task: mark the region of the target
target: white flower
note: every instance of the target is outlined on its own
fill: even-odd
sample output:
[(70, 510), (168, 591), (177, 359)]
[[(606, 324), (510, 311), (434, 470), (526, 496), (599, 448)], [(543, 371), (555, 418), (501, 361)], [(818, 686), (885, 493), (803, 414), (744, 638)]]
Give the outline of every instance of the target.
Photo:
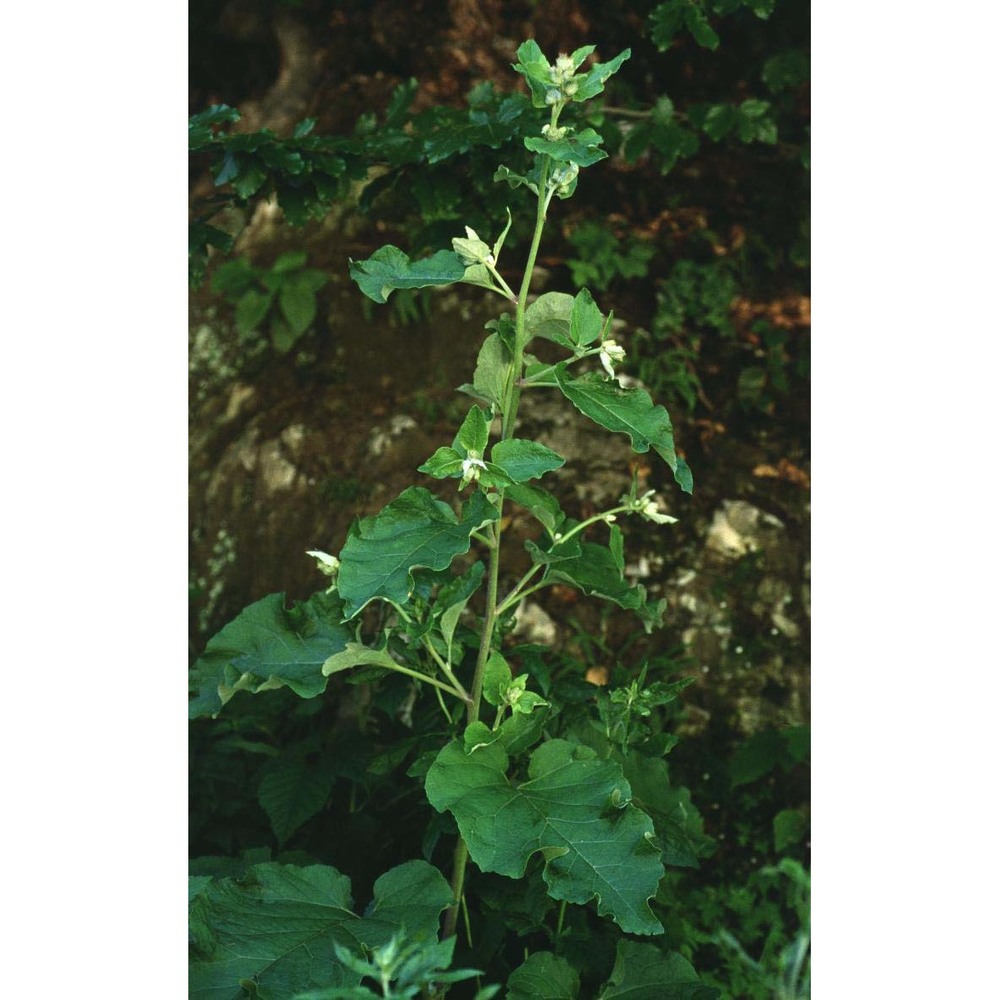
[(600, 361), (603, 367), (610, 377), (615, 377), (614, 366), (621, 363), (627, 355), (624, 349), (613, 340), (610, 339), (603, 342), (599, 356)]
[(678, 519), (666, 514), (660, 512), (656, 501), (654, 498), (655, 491), (649, 491), (635, 501), (635, 508), (640, 515), (656, 524), (670, 524), (677, 523)]
[(462, 463), (462, 467), (463, 477), (459, 488), (462, 489), (471, 482), (479, 480), (481, 471), (486, 469), (486, 464), (473, 452), (469, 452), (468, 457)]
[(331, 584), (326, 592), (331, 593), (335, 591), (337, 578), (341, 563), (339, 559), (322, 551), (314, 550), (308, 550), (306, 554), (316, 559), (319, 571), (325, 575), (331, 578)]

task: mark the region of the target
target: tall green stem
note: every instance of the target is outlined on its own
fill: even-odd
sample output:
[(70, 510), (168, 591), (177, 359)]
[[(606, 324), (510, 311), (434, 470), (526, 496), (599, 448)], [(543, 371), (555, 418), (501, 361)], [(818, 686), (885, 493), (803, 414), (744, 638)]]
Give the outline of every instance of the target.
[[(547, 202), (547, 184), (550, 162), (549, 157), (544, 157), (540, 172), (538, 202), (535, 227), (517, 302), (515, 317), (515, 336), (513, 357), (505, 388), (501, 418), (502, 437), (505, 441), (512, 435), (520, 398), (519, 382), (523, 366), (523, 357), (527, 339), (525, 313), (530, 285), (544, 226)], [(490, 654), (497, 615), (501, 528), (504, 496), (501, 489), (497, 506), (498, 519), (495, 523), (494, 543), (490, 549), (486, 604), (475, 671), (467, 707), (467, 725), (478, 722), (485, 667)], [(460, 834), (454, 853), (451, 886), (453, 903), (446, 912), (443, 928), (445, 938), (452, 936), (456, 930), (468, 858), (468, 848)]]

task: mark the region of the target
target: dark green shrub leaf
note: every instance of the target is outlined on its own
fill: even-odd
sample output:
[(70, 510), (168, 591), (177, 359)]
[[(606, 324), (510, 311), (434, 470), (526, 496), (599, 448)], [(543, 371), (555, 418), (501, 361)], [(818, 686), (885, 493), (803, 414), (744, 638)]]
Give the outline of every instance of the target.
[(265, 764), (258, 789), (258, 800), (267, 814), (279, 845), (283, 846), (292, 833), (320, 811), (326, 802), (336, 776), (329, 763), (321, 758), (311, 762), (307, 757), (297, 754), (287, 754), (272, 759)]
[(533, 752), (526, 781), (519, 784), (508, 779), (509, 757), (496, 742), (467, 755), (459, 741), (445, 746), (426, 775), (428, 801), (438, 810), (453, 813), (474, 861), (482, 870), (521, 879), (531, 855), (540, 850), (545, 858), (544, 876), (551, 898), (582, 904), (596, 899), (599, 915), (610, 915), (623, 930), (641, 935), (663, 932), (648, 905), (664, 872), (656, 851), (648, 842), (654, 831), (650, 818), (629, 803), (630, 789), (615, 762), (597, 760), (592, 750), (553, 739)]
[(274, 297), (272, 292), (262, 292), (255, 289), (250, 289), (241, 296), (236, 308), (236, 321), (237, 329), (241, 336), (245, 337), (258, 328), (269, 310)]
[(775, 816), (773, 821), (774, 847), (775, 851), (780, 854), (800, 843), (805, 835), (808, 825), (805, 817), (798, 810), (790, 809), (784, 809)]
[(599, 996), (599, 1000), (682, 1000), (720, 1000), (720, 990), (702, 985), (694, 969), (688, 961), (676, 953), (664, 953), (653, 945), (622, 939), (618, 941), (616, 961), (609, 980)]
[(703, 9), (699, 6), (689, 4), (684, 16), (686, 26), (700, 46), (714, 51), (718, 47), (720, 39), (709, 23)]
[(579, 975), (565, 959), (548, 952), (537, 952), (528, 956), (524, 963), (510, 975), (507, 984), (507, 1000), (576, 1000), (579, 994), (580, 982)]
[(293, 282), (284, 284), (279, 294), (279, 304), (283, 315), (287, 321), (293, 333), (297, 337), (304, 333), (314, 321), (317, 311), (317, 304), (315, 296), (309, 289)]

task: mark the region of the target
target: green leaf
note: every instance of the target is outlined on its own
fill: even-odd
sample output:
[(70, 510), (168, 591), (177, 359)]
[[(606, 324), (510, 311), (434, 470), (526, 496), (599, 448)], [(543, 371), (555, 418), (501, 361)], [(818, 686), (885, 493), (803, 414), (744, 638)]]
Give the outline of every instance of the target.
[(461, 281), (465, 273), (465, 265), (454, 251), (442, 250), (427, 258), (413, 262), (403, 251), (390, 244), (375, 252), (368, 260), (357, 262), (350, 259), (349, 268), (351, 278), (356, 281), (360, 289), (367, 297), (380, 304), (385, 303), (393, 290), (405, 288), (418, 288), (448, 284)]
[(595, 596), (612, 602), (627, 610), (633, 611), (642, 621), (647, 632), (662, 625), (662, 617), (667, 603), (663, 598), (650, 605), (644, 585), (630, 585), (623, 579), (620, 561), (609, 548), (593, 543), (585, 542), (580, 545), (581, 552), (578, 557), (551, 563), (545, 574), (545, 582), (566, 583), (579, 589), (589, 596)]
[(630, 57), (632, 51), (628, 48), (606, 63), (594, 64), (579, 85), (578, 89), (573, 97), (575, 102), (582, 102), (591, 98), (602, 92), (607, 79), (619, 70), (624, 61)]
[(302, 251), (291, 251), (283, 254), (278, 257), (271, 269), (272, 273), (283, 274), (300, 269), (304, 266), (308, 258), (307, 252)]
[(739, 116), (736, 108), (731, 105), (720, 104), (711, 107), (708, 111), (702, 126), (705, 133), (714, 141), (718, 141), (735, 128), (738, 124)]
[(584, 168), (608, 157), (607, 153), (598, 147), (604, 138), (591, 128), (587, 128), (576, 135), (566, 135), (563, 139), (553, 140), (542, 137), (528, 136), (523, 139), (525, 147), (529, 150), (547, 155), (560, 162), (573, 162)]
[(545, 292), (526, 308), (524, 316), (525, 327), (529, 341), (535, 337), (541, 337), (555, 342), (571, 350), (576, 346), (570, 335), (570, 321), (574, 308), (574, 298), (567, 293), (557, 292)]
[(499, 333), (491, 333), (484, 341), (479, 353), (471, 387), (467, 384), (460, 387), (460, 391), (465, 392), (488, 403), (494, 407), (494, 412), (501, 410), (507, 377), (512, 361), (510, 353), (503, 344)]
[(497, 512), (480, 491), (474, 492), (459, 519), (450, 507), (421, 487), (410, 487), (378, 514), (354, 522), (341, 555), (338, 590), (343, 599), (346, 620), (355, 617), (367, 603), (376, 598), (402, 603), (406, 601), (412, 584), (410, 569), (419, 566), (440, 570), (445, 569), (455, 556), (469, 551), (471, 531), (497, 519)]
[(616, 751), (614, 757), (619, 763), (632, 789), (634, 802), (650, 815), (663, 848), (663, 862), (668, 865), (697, 868), (699, 864), (699, 856), (704, 855), (714, 842), (704, 834), (702, 817), (691, 801), (690, 791), (685, 787), (671, 785), (667, 761), (633, 749), (624, 757)]
[(246, 608), (207, 643), (205, 652), (193, 666), (191, 674), (192, 686), (198, 695), (189, 704), (190, 718), (217, 714), (237, 690), (253, 692), (287, 686), (302, 698), (311, 698), (325, 691), (327, 682), (321, 668), (331, 654), (344, 648), (352, 637), (350, 630), (342, 624), (343, 606), (338, 597), (322, 593), (314, 595), (305, 603), (297, 603), (290, 609), (285, 609), (283, 593), (269, 595)]
[(276, 352), (280, 354), (286, 354), (295, 344), (301, 336), (280, 316), (274, 316), (269, 326), (269, 332), (271, 343)]
[(493, 652), (487, 661), (484, 669), (482, 695), (489, 704), (496, 707), (504, 703), (504, 694), (510, 685), (512, 678), (510, 667), (500, 652)]
[(790, 809), (784, 809), (775, 816), (773, 822), (774, 846), (776, 852), (780, 854), (800, 843), (805, 835), (808, 825), (805, 817), (798, 810)]
[(664, 953), (654, 945), (619, 939), (617, 946), (616, 961), (609, 980), (599, 996), (599, 1000), (717, 1000), (722, 996), (717, 989), (702, 985), (695, 970), (685, 958), (675, 953)]
[(531, 92), (533, 106), (537, 108), (546, 108), (545, 96), (548, 90), (554, 86), (551, 80), (551, 66), (534, 39), (521, 43), (517, 51), (518, 61), (512, 67), (515, 71), (524, 76)]
[(296, 124), (293, 131), (293, 138), (298, 139), (303, 138), (312, 132), (316, 124), (316, 118), (305, 118)]
[(691, 493), (693, 486), (689, 468), (676, 456), (669, 414), (661, 404), (654, 405), (650, 396), (645, 390), (637, 388), (622, 388), (613, 380), (609, 380), (596, 373), (589, 373), (577, 378), (571, 378), (567, 373), (567, 363), (560, 363), (555, 370), (555, 377), (560, 390), (579, 411), (599, 425), (611, 431), (629, 434), (634, 452), (645, 453), (651, 446), (669, 465), (679, 486), (686, 492)]
[(718, 47), (720, 40), (718, 35), (710, 25), (704, 11), (700, 6), (690, 5), (685, 12), (685, 23), (692, 35), (701, 47), (707, 48), (713, 51)]
[(451, 478), (461, 474), (461, 469), (465, 456), (451, 447), (439, 447), (434, 454), (418, 467), (418, 471), (439, 479)]
[(525, 548), (531, 556), (534, 564), (541, 565), (548, 565), (559, 562), (578, 558), (581, 554), (581, 544), (579, 536), (542, 546), (531, 539), (527, 539), (524, 544)]
[(527, 781), (518, 782), (508, 778), (509, 757), (498, 743), (478, 748), (470, 757), (456, 740), (443, 748), (426, 774), (426, 794), (435, 809), (452, 813), (479, 869), (515, 878), (523, 878), (529, 858), (540, 850), (545, 860), (543, 875), (551, 897), (581, 904), (596, 900), (599, 915), (610, 915), (626, 933), (651, 934), (663, 932), (648, 905), (664, 872), (657, 853), (649, 842), (654, 829), (650, 818), (629, 803), (630, 789), (616, 763), (598, 760), (591, 749), (553, 739), (532, 752)]
[(189, 149), (194, 152), (201, 147), (210, 143), (214, 139), (213, 126), (237, 122), (241, 117), (238, 111), (224, 104), (211, 106), (207, 110), (189, 118)]
[(453, 638), (462, 612), (471, 597), (480, 586), (485, 572), (485, 565), (477, 560), (469, 569), (441, 588), (431, 612), (440, 618), (440, 628), (447, 647), (447, 659), (451, 663)]
[(374, 666), (392, 670), (396, 668), (397, 664), (386, 648), (376, 649), (357, 642), (352, 641), (347, 643), (344, 649), (327, 658), (321, 668), (324, 676), (361, 666)]
[(440, 912), (451, 902), (451, 890), (439, 871), (423, 861), (410, 861), (382, 875), (374, 885), (374, 905), (364, 919), (353, 912), (349, 880), (332, 867), (317, 865), (302, 868), (274, 863), (255, 864), (240, 878), (221, 878), (202, 888), (191, 907), (197, 907), (200, 946), (189, 964), (189, 996), (195, 1000), (233, 1000), (243, 995), (240, 981), (253, 982), (257, 997), (284, 1000), (306, 990), (327, 987), (351, 987), (361, 982), (361, 975), (345, 966), (337, 956), (337, 945), (353, 952), (361, 945), (371, 948), (385, 945), (400, 931), (415, 939), (435, 939)]
[(493, 176), (494, 182), (506, 181), (513, 190), (522, 185), (524, 185), (537, 195), (538, 191), (537, 183), (522, 175), (515, 173), (505, 166), (502, 165), (498, 167)]
[(278, 842), (281, 847), (295, 831), (322, 809), (328, 799), (336, 774), (324, 759), (314, 762), (298, 754), (287, 754), (269, 760), (264, 766), (258, 788), (258, 800), (267, 814)]
[(580, 982), (579, 975), (565, 959), (550, 952), (537, 952), (528, 956), (524, 963), (509, 976), (507, 983), (507, 1000), (576, 1000), (579, 994)]
[(245, 337), (258, 327), (266, 315), (274, 298), (273, 293), (259, 291), (255, 289), (249, 289), (239, 300), (236, 310), (236, 323), (239, 334)]
[(551, 534), (555, 533), (566, 519), (557, 499), (550, 493), (542, 488), (524, 485), (517, 485), (506, 489), (505, 496), (508, 500), (512, 500), (529, 511)]
[(676, 34), (684, 23), (684, 17), (689, 0), (668, 0), (653, 9), (649, 16), (649, 25), (650, 37), (660, 52), (665, 51), (671, 44)]
[(317, 304), (315, 294), (304, 288), (294, 283), (286, 283), (282, 288), (279, 294), (280, 309), (296, 337), (304, 333), (312, 323), (316, 316), (317, 310)]
[(565, 464), (565, 459), (550, 449), (535, 441), (512, 438), (496, 442), (491, 451), (491, 460), (498, 466), (516, 483), (523, 483), (531, 479), (539, 478), (545, 473), (559, 468)]
[(604, 319), (599, 309), (596, 305), (588, 289), (584, 288), (574, 297), (573, 307), (570, 318), (570, 337), (575, 345), (584, 346), (599, 339), (604, 328)]
[(476, 456), (482, 458), (485, 452), (489, 437), (489, 422), (483, 411), (477, 406), (472, 406), (466, 416), (455, 437), (452, 447), (458, 452), (464, 452), (461, 457), (465, 458), (470, 452), (474, 452)]

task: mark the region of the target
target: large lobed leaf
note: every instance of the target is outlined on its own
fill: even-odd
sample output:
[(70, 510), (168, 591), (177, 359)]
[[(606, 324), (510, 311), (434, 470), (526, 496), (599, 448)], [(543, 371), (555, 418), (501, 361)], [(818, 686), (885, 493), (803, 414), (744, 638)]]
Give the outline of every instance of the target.
[(405, 602), (412, 587), (411, 571), (415, 566), (442, 570), (448, 567), (455, 556), (469, 551), (471, 532), (486, 523), (497, 519), (497, 512), (481, 492), (476, 491), (465, 505), (461, 517), (457, 517), (450, 507), (421, 487), (410, 487), (376, 515), (362, 519), (353, 525), (341, 555), (338, 590), (344, 601), (345, 619), (354, 618), (372, 599), (381, 598), (400, 603)]
[(342, 604), (334, 595), (316, 594), (306, 601), (286, 610), (283, 593), (269, 595), (249, 606), (208, 641), (205, 652), (191, 668), (191, 686), (196, 695), (189, 703), (189, 717), (194, 718), (217, 714), (239, 689), (254, 692), (287, 686), (302, 698), (316, 697), (326, 689), (327, 680), (320, 669), (330, 655), (344, 648), (353, 635), (342, 623)]
[(598, 759), (591, 749), (553, 739), (532, 752), (527, 781), (517, 784), (506, 777), (510, 758), (499, 743), (478, 746), (469, 755), (458, 740), (444, 747), (426, 774), (426, 794), (436, 810), (453, 813), (472, 859), (481, 869), (514, 878), (522, 878), (531, 855), (540, 850), (545, 858), (544, 876), (551, 898), (582, 904), (596, 898), (599, 915), (610, 915), (625, 932), (654, 935), (663, 931), (648, 905), (664, 872), (657, 850), (650, 844), (654, 829), (650, 818), (628, 801), (632, 792), (617, 763)]
[(257, 1000), (288, 1000), (302, 991), (323, 987), (349, 987), (360, 983), (361, 975), (344, 966), (335, 955), (337, 945), (357, 953), (362, 945), (372, 948), (383, 945), (403, 929), (410, 939), (435, 939), (440, 912), (451, 902), (451, 890), (442, 875), (428, 863), (418, 860), (399, 865), (379, 878), (374, 885), (374, 904), (363, 919), (353, 911), (349, 879), (331, 867), (319, 865), (302, 868), (270, 862), (253, 866), (242, 878), (221, 878), (206, 884), (203, 878), (192, 886), (190, 910), (192, 953), (189, 969), (189, 996), (198, 1000), (239, 1000), (246, 995), (240, 983), (253, 983)]

